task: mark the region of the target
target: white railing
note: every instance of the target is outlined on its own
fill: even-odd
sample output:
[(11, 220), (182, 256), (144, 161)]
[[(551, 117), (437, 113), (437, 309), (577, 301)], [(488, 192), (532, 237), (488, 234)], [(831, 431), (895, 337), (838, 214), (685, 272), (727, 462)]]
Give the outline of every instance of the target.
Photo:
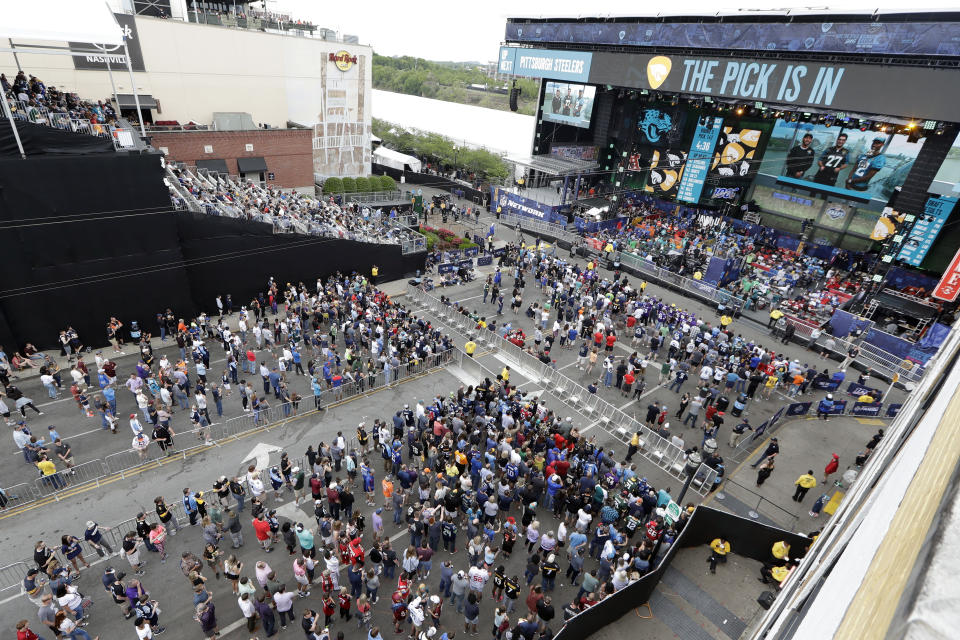
[[(622, 444), (627, 444), (636, 432), (640, 433), (639, 453), (678, 479), (684, 478), (684, 450), (653, 431), (625, 412), (607, 402), (558, 370), (552, 365), (547, 365), (493, 331), (485, 330), (474, 330), (472, 320), (446, 305), (419, 287), (411, 287), (407, 293), (413, 302), (428, 311), (452, 333), (459, 334), (464, 343), (469, 335), (474, 335), (477, 341), (491, 348), (499, 350), (518, 364), (518, 371), (522, 369), (533, 384), (541, 385), (565, 405), (589, 419)], [(700, 495), (705, 495), (713, 485), (717, 471), (706, 465), (701, 465), (691, 485)]]
[(541, 221), (528, 217), (507, 213), (501, 213), (498, 220), (502, 224), (524, 231), (549, 235), (559, 240), (564, 240), (572, 244), (578, 239), (577, 235), (566, 230), (564, 226), (559, 224)]
[[(56, 111), (50, 111), (47, 107), (40, 105), (32, 105), (19, 100), (8, 99), (13, 118), (21, 121), (100, 138), (110, 139), (115, 149), (119, 150), (133, 147), (132, 133), (127, 129), (119, 128), (109, 124), (93, 123), (89, 121), (71, 117), (70, 114)], [(5, 118), (5, 114), (0, 111), (0, 117)]]
[(745, 306), (745, 300), (723, 289), (714, 286), (700, 280), (690, 279), (658, 266), (642, 257), (628, 253), (618, 252), (613, 259), (618, 260), (622, 266), (626, 266), (635, 270), (645, 278), (651, 278), (682, 291), (707, 298), (714, 303), (723, 305), (733, 313), (739, 312)]

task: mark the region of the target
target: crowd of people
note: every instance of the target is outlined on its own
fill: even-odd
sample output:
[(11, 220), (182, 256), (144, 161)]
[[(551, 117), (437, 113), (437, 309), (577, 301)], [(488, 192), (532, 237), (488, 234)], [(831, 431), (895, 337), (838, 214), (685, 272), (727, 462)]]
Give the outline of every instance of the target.
[(71, 131), (88, 130), (87, 125), (108, 124), (114, 123), (118, 116), (109, 99), (94, 101), (81, 99), (76, 93), (61, 90), (54, 86), (48, 86), (40, 79), (21, 70), (10, 81), (5, 74), (0, 74), (0, 86), (14, 118), (33, 123)]
[(274, 224), (283, 229), (308, 234), (369, 242), (395, 244), (418, 241), (423, 245), (423, 238), (405, 226), (393, 223), (397, 215), (396, 210), (385, 212), (380, 209), (361, 208), (352, 203), (342, 207), (331, 201), (323, 201), (296, 191), (262, 186), (251, 181), (239, 182), (228, 176), (213, 177), (196, 174), (184, 167), (168, 165), (168, 180), (176, 180), (176, 186), (168, 185), (173, 205), (181, 209), (188, 208), (185, 197), (192, 198), (206, 213)]
[[(282, 285), (270, 278), (265, 291), (237, 310), (229, 296), (217, 298), (218, 317), (203, 314), (188, 321), (168, 310), (156, 316), (159, 345), (151, 333), (137, 326), (131, 343), (123, 339), (132, 333), (115, 317), (107, 323), (107, 333), (116, 356), (135, 348), (139, 358), (127, 373), (100, 350), (90, 362), (70, 345), (81, 341), (72, 329), (64, 330), (64, 353), (78, 356), (66, 374), (48, 354), (36, 353), (41, 382), (53, 399), (68, 389), (81, 416), (99, 420), (103, 429), (117, 434), (119, 424), (128, 422), (133, 436), (132, 447), (144, 459), (153, 445), (168, 455), (173, 452), (175, 435), (188, 433), (204, 442), (211, 442), (210, 425), (223, 416), (226, 402), (236, 402), (258, 422), (273, 402), (285, 416), (295, 415), (304, 396), (312, 395), (317, 408), (324, 393), (337, 393), (353, 385), (360, 391), (396, 381), (401, 374), (435, 354), (449, 350), (452, 342), (428, 321), (398, 305), (360, 274), (338, 275), (317, 283), (313, 292), (302, 283)], [(39, 469), (45, 479), (58, 489), (67, 484), (75, 455), (52, 426), (47, 433), (35, 433), (27, 423), (30, 409), (38, 416), (43, 414), (17, 386), (4, 365), (6, 356), (0, 347), (0, 369), (4, 390), (0, 397), (0, 413), (13, 428), (13, 438), (26, 463)], [(169, 339), (178, 347), (176, 354), (153, 353)], [(212, 353), (222, 352), (223, 366), (213, 369)], [(134, 411), (120, 411), (118, 396)]]
[(861, 267), (858, 259), (854, 259), (841, 249), (828, 260), (779, 248), (756, 229), (735, 227), (710, 216), (662, 215), (646, 218), (638, 224), (631, 224), (587, 235), (593, 247), (610, 252), (619, 251), (652, 261), (656, 265), (694, 279), (702, 279), (712, 256), (735, 261), (740, 274), (723, 285), (725, 289), (747, 301), (749, 308), (758, 308), (783, 301), (796, 301), (795, 315), (826, 318), (849, 297), (846, 290), (855, 291), (859, 283), (855, 278), (850, 282), (839, 276), (854, 273)]
[[(185, 487), (175, 510), (160, 496), (154, 500), (156, 514), (137, 513), (136, 529), (125, 532), (119, 553), (130, 572), (107, 566), (102, 577), (103, 587), (141, 640), (165, 631), (159, 620), (160, 606), (148, 588), (147, 558), (154, 554), (165, 565), (170, 538), (186, 526), (199, 526), (202, 540), (187, 544), (178, 564), (192, 595), (196, 621), (204, 637), (215, 637), (233, 598), (251, 633), (261, 625), (266, 638), (298, 621), (309, 639), (324, 639), (362, 627), (372, 640), (389, 631), (373, 625), (374, 606), (392, 617), (395, 632), (418, 638), (454, 638), (462, 619), (465, 635), (478, 635), (480, 607), (490, 608), (495, 638), (549, 639), (566, 618), (597, 603), (640, 578), (670, 545), (688, 520), (692, 504), (670, 525), (659, 510), (671, 500), (669, 488), (653, 488), (630, 460), (633, 450), (623, 459), (588, 438), (544, 404), (498, 377), (400, 410), (356, 429), (356, 445), (350, 448), (342, 434), (307, 449), (296, 463), (285, 452), (276, 466), (260, 470), (253, 464), (243, 476), (219, 476), (207, 490)], [(81, 536), (63, 535), (58, 553), (39, 540), (23, 589), (38, 608), (38, 620), (61, 637), (88, 639), (89, 601), (79, 596), (75, 581), (88, 566), (82, 541), (99, 555), (114, 554), (103, 533), (109, 529), (91, 520)], [(314, 516), (296, 521), (277, 516), (276, 505), (292, 498)], [(233, 593), (212, 595), (210, 576), (219, 579), (222, 572)], [(243, 562), (238, 556), (252, 534), (259, 559)], [(505, 568), (514, 554), (523, 559), (524, 572)], [(405, 529), (408, 539), (395, 546), (390, 539)], [(267, 555), (281, 548), (286, 550), (286, 562)], [(557, 594), (558, 580), (578, 588)], [(30, 628), (29, 618), (18, 623), (18, 633)]]

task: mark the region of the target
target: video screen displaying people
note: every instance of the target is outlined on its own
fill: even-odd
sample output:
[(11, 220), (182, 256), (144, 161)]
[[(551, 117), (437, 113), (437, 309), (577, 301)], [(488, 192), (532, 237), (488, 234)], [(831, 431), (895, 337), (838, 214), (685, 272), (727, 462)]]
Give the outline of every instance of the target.
[(543, 120), (570, 125), (587, 129), (590, 125), (595, 94), (595, 87), (572, 83), (547, 81), (545, 88), (545, 96), (542, 111)]
[(779, 183), (811, 188), (822, 192), (866, 200), (872, 199), (887, 201), (896, 186), (902, 185), (922, 146), (922, 141), (909, 142), (907, 136), (840, 126), (778, 120), (771, 135), (760, 172), (769, 175), (775, 175)]

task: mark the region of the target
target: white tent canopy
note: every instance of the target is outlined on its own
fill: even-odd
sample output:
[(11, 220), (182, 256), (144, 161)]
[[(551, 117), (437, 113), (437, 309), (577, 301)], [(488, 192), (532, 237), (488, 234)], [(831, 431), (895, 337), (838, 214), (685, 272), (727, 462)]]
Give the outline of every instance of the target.
[(123, 32), (107, 4), (102, 0), (44, 0), (40, 6), (36, 3), (8, 1), (0, 2), (0, 37), (18, 40), (33, 40), (62, 42), (78, 42), (117, 45), (123, 45)]
[(421, 161), (414, 157), (380, 146), (373, 153), (375, 163), (384, 165), (399, 170), (403, 170), (408, 169), (414, 172), (420, 172), (422, 168)]

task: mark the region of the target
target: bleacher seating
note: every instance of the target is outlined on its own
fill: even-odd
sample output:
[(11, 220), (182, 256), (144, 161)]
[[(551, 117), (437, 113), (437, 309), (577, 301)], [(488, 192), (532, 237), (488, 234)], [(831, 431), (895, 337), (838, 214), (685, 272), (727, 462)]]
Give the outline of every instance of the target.
[[(11, 83), (4, 74), (0, 74), (0, 85), (14, 119), (72, 132), (113, 139), (116, 147), (132, 145), (125, 143), (121, 145), (115, 132), (121, 131), (117, 125), (118, 116), (109, 100), (94, 101), (81, 99), (74, 93), (62, 91), (53, 86), (48, 87), (38, 78), (20, 71)], [(4, 113), (0, 111), (0, 117), (5, 117)]]
[(298, 233), (370, 242), (403, 245), (405, 251), (425, 250), (425, 238), (420, 234), (391, 220), (382, 210), (359, 209), (352, 204), (342, 208), (331, 200), (324, 201), (295, 191), (264, 187), (249, 180), (244, 182), (235, 177), (193, 170), (183, 165), (167, 164), (167, 182), (174, 208), (272, 224), (276, 232)]

